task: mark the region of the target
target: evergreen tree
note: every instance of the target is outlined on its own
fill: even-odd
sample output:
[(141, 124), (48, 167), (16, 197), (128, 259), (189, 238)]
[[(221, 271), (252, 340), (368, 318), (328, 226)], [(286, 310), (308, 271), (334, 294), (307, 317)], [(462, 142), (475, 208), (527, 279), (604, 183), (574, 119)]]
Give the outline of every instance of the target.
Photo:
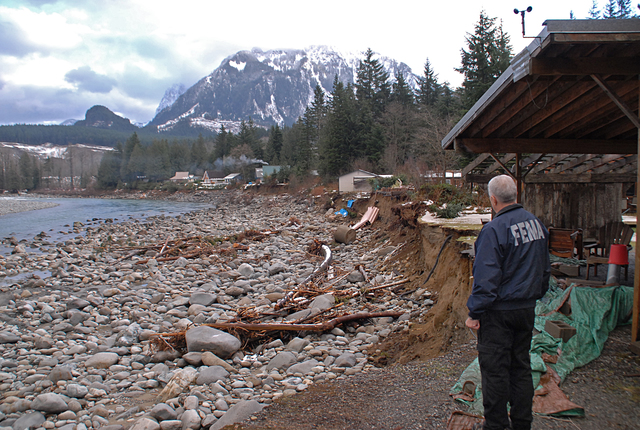
[(222, 159), (229, 154), (230, 150), (230, 143), (229, 134), (225, 129), (224, 125), (222, 125), (215, 139), (214, 149), (211, 154), (210, 161), (212, 165), (216, 162), (216, 160)]
[(428, 58), (427, 59), (424, 68), (424, 76), (420, 77), (417, 98), (418, 104), (425, 106), (433, 106), (437, 102), (441, 89), (438, 83), (438, 76), (435, 72)]
[(120, 180), (120, 175), (122, 159), (122, 145), (118, 143), (115, 150), (105, 153), (101, 160), (98, 170), (97, 178), (99, 188), (116, 188)]
[(157, 181), (169, 179), (175, 173), (171, 171), (171, 165), (169, 153), (169, 145), (167, 139), (162, 139), (160, 140), (155, 140), (147, 149), (146, 177), (150, 180)]
[(588, 13), (588, 18), (591, 19), (600, 19), (600, 12), (598, 8), (597, 1), (598, 0), (592, 0), (592, 5)]
[(272, 165), (276, 165), (280, 163), (281, 157), (281, 152), (283, 144), (283, 134), (278, 125), (276, 125), (271, 127), (267, 144), (264, 155), (265, 161)]
[(128, 181), (136, 182), (144, 177), (147, 170), (147, 156), (145, 148), (139, 144), (134, 147), (129, 159), (127, 167)]
[(201, 133), (191, 147), (190, 160), (194, 171), (197, 169), (203, 168), (205, 166), (208, 159), (208, 155), (207, 150), (205, 144), (205, 140)]
[(327, 122), (319, 141), (319, 172), (325, 177), (335, 177), (344, 172), (349, 168), (351, 160), (355, 159), (358, 154), (357, 149), (357, 134), (356, 101), (353, 88), (349, 83), (346, 87), (336, 76), (334, 80), (332, 95), (327, 116)]
[[(256, 127), (251, 118), (248, 123), (243, 121), (241, 122), (241, 126), (238, 135), (238, 145), (241, 146), (247, 145), (250, 149), (254, 157), (260, 159), (264, 158), (263, 151), (258, 138), (256, 134)], [(242, 152), (246, 155), (247, 151), (243, 150)]]
[(141, 144), (139, 139), (137, 133), (134, 132), (125, 143), (123, 150), (121, 168), (121, 175), (122, 180), (126, 182), (134, 180), (132, 173), (129, 169), (129, 162), (131, 155), (136, 147), (140, 146)]
[(466, 34), (467, 49), (461, 49), (461, 67), (454, 70), (464, 74), (465, 78), (463, 82), (464, 94), (463, 107), (469, 110), (475, 103), (489, 88), (508, 66), (511, 56), (511, 49), (509, 36), (502, 30), (502, 24), (496, 26), (496, 18), (489, 18), (483, 9), (480, 14), (479, 20), (475, 27), (474, 34)]
[(414, 106), (415, 97), (413, 91), (409, 86), (406, 81), (403, 74), (401, 72), (392, 86), (392, 93), (391, 100), (405, 107), (410, 108)]
[(20, 188), (31, 190), (33, 189), (33, 169), (32, 162), (31, 158), (25, 150), (20, 156), (18, 164), (19, 166), (19, 178)]
[(355, 88), (356, 88), (356, 96), (359, 102), (368, 104), (373, 113), (374, 117), (379, 117), (390, 99), (391, 90), (389, 82), (389, 76), (382, 65), (378, 60), (373, 58), (374, 52), (369, 48), (365, 54), (365, 59), (360, 61), (357, 73)]
[(190, 144), (186, 141), (175, 141), (170, 144), (169, 149), (170, 171), (172, 176), (178, 171), (190, 171)]
[(631, 4), (631, 0), (617, 0), (617, 18), (622, 19), (627, 19), (636, 17), (636, 15), (633, 11), (632, 5)]
[(615, 19), (619, 18), (618, 1), (616, 0), (609, 0), (607, 4), (604, 7), (604, 9), (602, 13), (602, 17), (605, 19)]

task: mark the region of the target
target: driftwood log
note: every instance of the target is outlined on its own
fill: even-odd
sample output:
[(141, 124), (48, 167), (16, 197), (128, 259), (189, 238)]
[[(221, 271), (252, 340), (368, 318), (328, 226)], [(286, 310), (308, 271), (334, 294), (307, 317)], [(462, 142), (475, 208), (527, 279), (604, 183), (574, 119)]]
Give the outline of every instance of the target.
[(323, 331), (331, 330), (341, 324), (352, 321), (363, 319), (385, 317), (391, 317), (396, 318), (402, 315), (404, 312), (398, 312), (386, 311), (384, 312), (360, 313), (345, 315), (320, 323), (312, 324), (298, 324), (276, 323), (219, 323), (205, 324), (208, 326), (219, 329), (243, 329), (249, 331)]

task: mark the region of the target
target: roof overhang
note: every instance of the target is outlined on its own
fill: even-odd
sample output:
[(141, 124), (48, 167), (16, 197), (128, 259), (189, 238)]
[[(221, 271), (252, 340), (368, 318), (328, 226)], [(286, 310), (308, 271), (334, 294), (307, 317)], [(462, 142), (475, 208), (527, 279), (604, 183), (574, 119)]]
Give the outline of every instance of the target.
[(626, 154), (637, 153), (639, 120), (638, 113), (640, 63), (640, 19), (619, 20), (549, 20), (544, 23), (545, 27), (529, 46), (513, 58), (508, 68), (442, 141), (443, 148), (478, 153), (531, 153)]

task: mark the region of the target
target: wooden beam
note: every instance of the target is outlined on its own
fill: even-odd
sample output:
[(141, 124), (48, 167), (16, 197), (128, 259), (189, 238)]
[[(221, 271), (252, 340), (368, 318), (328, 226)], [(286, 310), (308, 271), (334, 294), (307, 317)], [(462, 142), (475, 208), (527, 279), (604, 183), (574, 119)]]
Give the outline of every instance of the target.
[[(597, 168), (593, 169), (593, 173), (599, 173), (612, 172), (617, 169), (627, 166), (633, 165), (637, 160), (637, 155), (632, 155), (630, 156), (620, 156), (623, 157), (611, 163), (601, 166)], [(619, 171), (615, 173), (624, 173)], [(635, 172), (635, 165), (633, 169)]]
[(560, 164), (556, 167), (550, 170), (548, 173), (561, 173), (566, 170), (571, 169), (597, 156), (593, 154), (585, 154), (579, 157), (578, 157), (573, 160), (566, 163)]
[(640, 41), (640, 34), (636, 32), (632, 33), (601, 33), (587, 32), (585, 33), (555, 33), (551, 35), (552, 42), (557, 44), (564, 43), (574, 44), (575, 43), (612, 43), (621, 44), (627, 42), (635, 42)]
[(529, 166), (527, 170), (523, 172), (522, 177), (523, 175), (523, 178), (531, 172), (538, 164), (537, 163), (547, 154), (544, 153), (540, 154), (531, 154), (533, 155), (524, 160), (523, 165), (524, 166)]
[(490, 120), (481, 123), (482, 129), (477, 130), (474, 128), (469, 130), (470, 135), (475, 135), (480, 132), (483, 137), (489, 136), (497, 130), (506, 127), (511, 128), (516, 125), (514, 121), (520, 122), (529, 116), (525, 111), (532, 110), (530, 111), (538, 110), (537, 106), (547, 105), (549, 100), (553, 100), (556, 96), (575, 84), (571, 82), (556, 83), (557, 77), (553, 82), (545, 81), (538, 81), (530, 84), (525, 80), (519, 81), (513, 85), (522, 87), (518, 98), (506, 108), (492, 115), (493, 110), (487, 115)]
[[(638, 252), (638, 237), (636, 234), (635, 270), (634, 268), (634, 290), (633, 297), (632, 320), (632, 329), (631, 342), (637, 342), (640, 323), (640, 274), (638, 271), (640, 267), (640, 252)], [(640, 163), (637, 163), (636, 181), (635, 188), (637, 197), (639, 195), (638, 188), (640, 185)], [(637, 153), (640, 153), (640, 125), (638, 128), (637, 147)], [(638, 90), (638, 104), (640, 109), (640, 84)], [(640, 76), (638, 80), (640, 81)]]
[(581, 166), (575, 168), (572, 173), (579, 174), (596, 168), (605, 165), (618, 159), (621, 156), (618, 154), (607, 154), (597, 158), (593, 159)]
[(531, 58), (530, 65), (531, 75), (590, 75), (595, 74), (618, 75), (636, 75), (640, 74), (640, 58), (636, 57), (620, 57), (616, 58), (606, 57), (601, 58)]
[(544, 174), (528, 175), (526, 178), (525, 183), (529, 184), (532, 183), (626, 183), (635, 181), (635, 174), (633, 173), (622, 174), (616, 173), (602, 173), (598, 174), (590, 173), (573, 174), (567, 173), (565, 174)]
[[(587, 92), (573, 103), (544, 123), (545, 124), (543, 133), (538, 134), (537, 130), (530, 130), (528, 135), (532, 137), (556, 137), (564, 135), (581, 138), (621, 117), (622, 113), (608, 97), (604, 97), (601, 90), (594, 84), (592, 89)], [(621, 94), (629, 94), (636, 91), (636, 87), (625, 82), (617, 86)]]
[(510, 135), (518, 136), (526, 132), (531, 136), (535, 136), (535, 132), (529, 132), (535, 127), (549, 120), (550, 117), (561, 111), (576, 101), (586, 92), (596, 85), (590, 80), (586, 82), (584, 81), (577, 82), (572, 86), (569, 87), (555, 98), (552, 103), (548, 104), (545, 109), (541, 109), (534, 112), (516, 126), (510, 129)]
[(626, 140), (603, 140), (567, 139), (536, 139), (502, 138), (457, 138), (455, 143), (457, 147), (462, 146), (468, 151), (478, 153), (514, 153), (521, 152), (530, 153), (534, 152), (555, 153), (568, 153), (581, 154), (588, 153), (592, 154), (631, 153), (635, 153), (638, 149), (634, 141)]
[(490, 157), (490, 153), (484, 153), (482, 154), (481, 154), (464, 168), (461, 173), (463, 177), (464, 176), (478, 166), (488, 158)]
[(505, 164), (503, 164), (501, 160), (497, 158), (497, 156), (493, 154), (490, 154), (493, 159), (502, 167), (506, 174), (510, 176), (515, 180), (516, 178), (512, 172), (510, 170)]
[(618, 107), (632, 122), (640, 130), (640, 119), (634, 112), (614, 91), (599, 75), (593, 74), (591, 76), (594, 81), (598, 84), (607, 95)]
[(547, 169), (555, 164), (560, 163), (564, 159), (572, 155), (570, 154), (559, 154), (545, 161), (538, 164), (531, 169), (529, 173), (531, 174), (535, 174), (542, 171)]
[[(485, 174), (489, 174), (491, 173), (500, 167), (504, 168), (502, 169), (507, 169), (506, 163), (507, 163), (517, 156), (513, 153), (510, 153), (501, 158), (500, 161), (496, 161), (491, 165), (485, 169), (484, 169), (483, 173)], [(494, 159), (495, 161), (496, 157), (493, 155), (495, 154), (490, 154)]]

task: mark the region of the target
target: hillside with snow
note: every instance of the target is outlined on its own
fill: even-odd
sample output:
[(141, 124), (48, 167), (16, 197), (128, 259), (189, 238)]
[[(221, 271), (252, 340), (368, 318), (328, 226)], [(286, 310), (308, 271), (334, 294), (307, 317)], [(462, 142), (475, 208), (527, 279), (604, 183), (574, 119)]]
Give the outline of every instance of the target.
[[(225, 59), (217, 69), (175, 98), (172, 104), (167, 103), (181, 90), (177, 85), (167, 90), (155, 117), (147, 126), (160, 132), (167, 131), (179, 126), (198, 127), (217, 132), (223, 125), (227, 131), (237, 132), (242, 121), (250, 118), (258, 125), (266, 127), (273, 125), (290, 125), (303, 115), (307, 107), (312, 102), (315, 85), (320, 85), (327, 94), (332, 91), (334, 77), (345, 83), (354, 83), (359, 63), (364, 57), (363, 53), (344, 53), (321, 45), (303, 50), (277, 50), (263, 51), (257, 48), (250, 51), (241, 51)], [(416, 89), (419, 79), (407, 65), (386, 57), (375, 56), (389, 74), (392, 83), (401, 72), (409, 85)]]

